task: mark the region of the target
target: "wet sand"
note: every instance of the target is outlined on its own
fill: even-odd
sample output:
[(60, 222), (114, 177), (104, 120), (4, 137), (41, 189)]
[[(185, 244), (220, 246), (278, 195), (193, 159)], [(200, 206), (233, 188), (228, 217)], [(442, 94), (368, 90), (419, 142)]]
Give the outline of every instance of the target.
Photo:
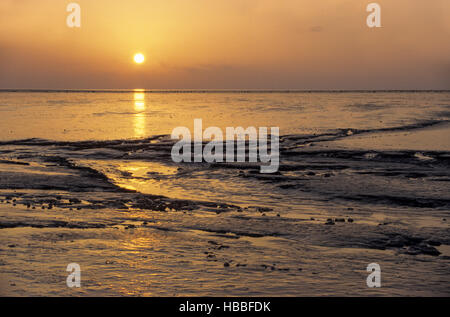
[[(219, 215), (175, 211), (171, 212), (154, 212), (83, 209), (77, 211), (54, 207), (50, 210), (30, 210), (23, 206), (1, 205), (2, 217), (0, 274), (2, 283), (1, 295), (16, 296), (70, 295), (111, 296), (129, 295), (138, 296), (249, 296), (354, 295), (448, 295), (448, 266), (450, 258), (447, 250), (431, 246), (441, 243), (449, 244), (447, 229), (441, 224), (430, 229), (409, 226), (399, 221), (384, 220), (381, 224), (361, 214), (345, 218), (345, 222), (336, 221), (334, 225), (327, 225), (325, 217), (312, 220), (283, 218), (268, 213), (264, 217), (258, 211), (231, 212)], [(375, 260), (383, 267), (382, 289), (369, 289), (365, 284), (366, 266)], [(67, 263), (80, 263), (82, 270), (82, 288), (70, 290), (65, 284)], [(436, 250), (447, 252), (438, 256)]]

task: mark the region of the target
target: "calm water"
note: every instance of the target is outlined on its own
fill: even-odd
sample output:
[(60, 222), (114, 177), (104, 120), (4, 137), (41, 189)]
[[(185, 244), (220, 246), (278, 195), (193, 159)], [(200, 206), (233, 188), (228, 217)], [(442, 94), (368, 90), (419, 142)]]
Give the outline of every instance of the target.
[[(82, 262), (88, 268), (86, 285), (80, 294), (121, 295), (321, 295), (325, 294), (356, 295), (416, 295), (449, 294), (450, 234), (448, 223), (450, 204), (449, 184), (450, 178), (450, 92), (270, 92), (158, 92), (138, 91), (78, 92), (0, 92), (0, 197), (1, 201), (0, 238), (6, 243), (18, 246), (1, 250), (0, 274), (3, 294), (69, 294), (63, 283), (65, 263)], [(280, 172), (268, 175), (259, 174), (259, 166), (245, 164), (174, 164), (169, 156), (173, 142), (168, 136), (176, 126), (192, 127), (194, 118), (202, 118), (204, 127), (280, 127)], [(374, 261), (386, 269), (383, 287), (379, 291), (365, 287), (365, 267)]]
[(384, 92), (372, 93), (334, 93), (330, 92), (310, 93), (212, 93), (126, 92), (110, 92), (106, 93), (80, 92), (43, 92), (39, 93), (5, 92), (0, 93), (0, 139), (5, 140), (35, 138), (55, 140), (103, 140), (140, 138), (163, 134), (170, 134), (173, 128), (180, 126), (192, 127), (194, 118), (202, 118), (205, 126), (231, 127), (240, 126), (279, 126), (281, 135), (323, 133), (340, 129), (373, 129), (397, 127), (418, 124), (432, 120), (449, 120), (450, 92), (432, 93)]

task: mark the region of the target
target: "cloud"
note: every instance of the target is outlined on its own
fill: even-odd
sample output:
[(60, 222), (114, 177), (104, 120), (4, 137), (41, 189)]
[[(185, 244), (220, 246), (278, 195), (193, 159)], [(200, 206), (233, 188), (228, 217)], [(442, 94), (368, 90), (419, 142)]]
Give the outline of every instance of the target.
[(310, 32), (323, 32), (324, 28), (323, 30), (323, 27), (319, 26), (314, 26), (310, 28)]

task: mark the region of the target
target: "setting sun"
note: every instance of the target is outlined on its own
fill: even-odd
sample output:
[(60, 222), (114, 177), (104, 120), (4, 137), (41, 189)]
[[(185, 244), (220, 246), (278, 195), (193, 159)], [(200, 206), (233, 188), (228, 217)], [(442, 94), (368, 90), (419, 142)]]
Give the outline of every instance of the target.
[(145, 58), (143, 54), (139, 53), (134, 55), (134, 59), (135, 63), (140, 64), (142, 64), (145, 60)]

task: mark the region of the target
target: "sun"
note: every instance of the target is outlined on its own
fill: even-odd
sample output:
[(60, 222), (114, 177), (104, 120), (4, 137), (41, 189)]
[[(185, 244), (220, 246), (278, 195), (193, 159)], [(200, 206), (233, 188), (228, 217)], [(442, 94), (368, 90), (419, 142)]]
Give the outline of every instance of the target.
[(135, 63), (140, 64), (142, 64), (145, 60), (145, 56), (143, 54), (139, 53), (138, 53), (134, 55), (134, 59)]

